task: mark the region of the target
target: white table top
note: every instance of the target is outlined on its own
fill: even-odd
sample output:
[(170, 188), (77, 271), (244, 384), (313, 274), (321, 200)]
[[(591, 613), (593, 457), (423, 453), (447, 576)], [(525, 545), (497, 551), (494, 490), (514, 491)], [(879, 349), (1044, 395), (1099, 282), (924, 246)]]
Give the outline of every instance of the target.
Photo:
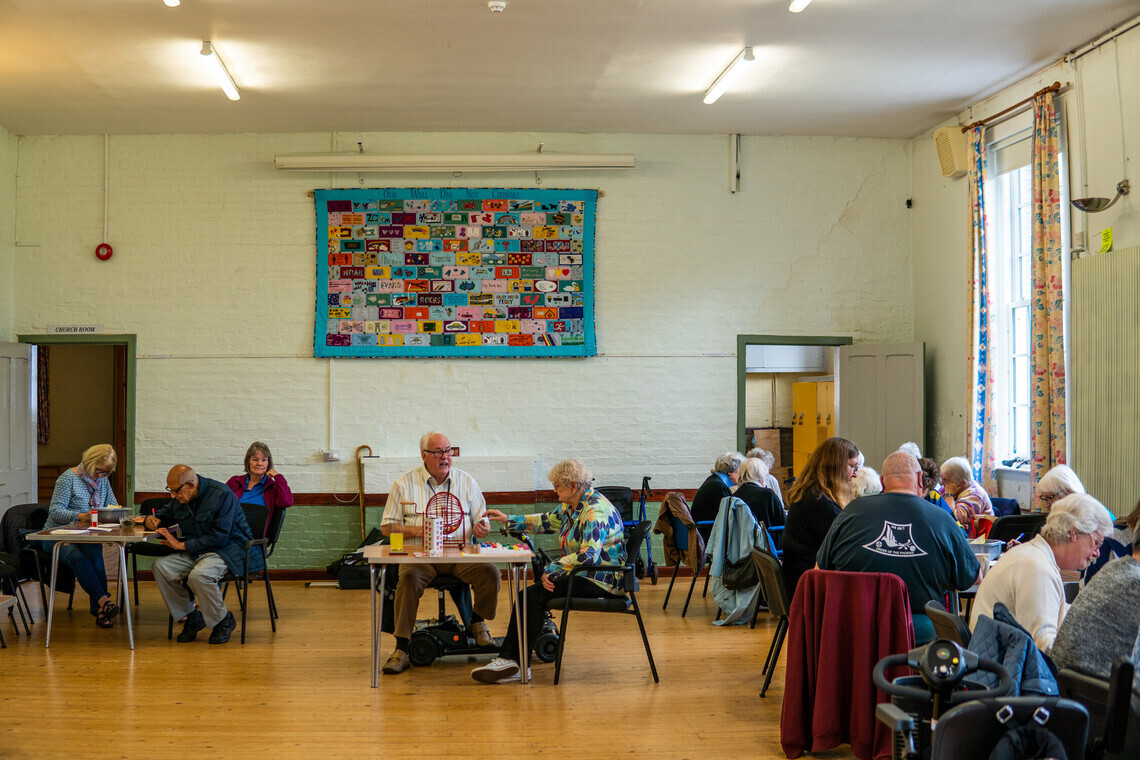
[(94, 531), (89, 530), (89, 525), (81, 523), (73, 523), (53, 530), (85, 530), (81, 533), (65, 533), (55, 534), (48, 530), (43, 530), (27, 535), (25, 539), (36, 541), (62, 541), (70, 543), (137, 543), (151, 540), (157, 541), (162, 539), (156, 532), (146, 531), (139, 525), (124, 529), (118, 524), (108, 524), (109, 531), (98, 530)]
[(467, 545), (462, 550), (455, 548), (446, 548), (437, 556), (431, 556), (419, 546), (405, 546), (406, 554), (391, 554), (389, 544), (374, 544), (364, 548), (364, 559), (371, 564), (427, 564), (438, 563), (445, 564), (494, 563), (508, 563), (512, 564), (528, 562), (534, 557), (534, 553), (529, 550), (482, 552), (477, 545)]

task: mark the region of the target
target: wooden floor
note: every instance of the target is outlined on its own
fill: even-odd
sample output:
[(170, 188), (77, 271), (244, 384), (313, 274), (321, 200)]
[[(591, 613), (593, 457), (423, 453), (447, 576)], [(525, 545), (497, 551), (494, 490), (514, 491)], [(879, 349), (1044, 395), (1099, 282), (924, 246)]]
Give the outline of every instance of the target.
[[(763, 613), (755, 629), (711, 626), (715, 604), (697, 596), (685, 620), (676, 599), (662, 612), (666, 581), (639, 593), (661, 681), (654, 685), (633, 617), (584, 613), (572, 618), (561, 683), (553, 687), (553, 665), (535, 662), (531, 685), (479, 685), (468, 676), (471, 668), (487, 659), (450, 658), (394, 676), (381, 676), (380, 689), (370, 689), (369, 594), (283, 581), (273, 584), (280, 612), (277, 633), (271, 633), (262, 592), (254, 591), (246, 644), (208, 645), (206, 630), (190, 645), (166, 640), (167, 613), (153, 583), (143, 583), (135, 628), (136, 650), (128, 650), (124, 618), (110, 631), (96, 629), (81, 593), (72, 612), (58, 596), (50, 650), (44, 647), (45, 627), (36, 584), (24, 585), (36, 619), (30, 638), (1, 620), (9, 648), (0, 651), (0, 758), (373, 758), (483, 758), (556, 756), (582, 758), (783, 758), (778, 738), (784, 664), (782, 660), (766, 699), (760, 700), (761, 668), (776, 623)], [(492, 633), (504, 634), (509, 610), (505, 587)], [(851, 758), (847, 745), (818, 757)], [(426, 618), (435, 602), (431, 595), (420, 610)], [(384, 636), (385, 657), (393, 639)]]

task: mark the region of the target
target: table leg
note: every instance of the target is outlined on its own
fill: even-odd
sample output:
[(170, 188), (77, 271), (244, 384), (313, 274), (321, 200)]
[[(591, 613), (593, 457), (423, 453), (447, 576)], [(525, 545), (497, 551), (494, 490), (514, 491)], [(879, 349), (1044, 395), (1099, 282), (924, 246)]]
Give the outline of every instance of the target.
[[(529, 665), (526, 615), (527, 603), (527, 590), (525, 574), (526, 565), (511, 564), (512, 573), (515, 577), (514, 586), (519, 589), (520, 601), (516, 606), (516, 624), (519, 635), (520, 666), (521, 684), (529, 683), (528, 669)], [(518, 576), (520, 566), (523, 570), (521, 580)]]
[(50, 637), (51, 633), (57, 575), (58, 560), (60, 548), (63, 542), (58, 540), (53, 546), (52, 557), (50, 591), (47, 615), (47, 627), (45, 639), (45, 648), (50, 647)]
[(122, 609), (122, 613), (126, 618), (128, 633), (129, 645), (131, 650), (134, 650), (133, 629), (129, 592), (129, 584), (125, 582), (127, 566), (125, 554), (125, 545), (119, 542), (118, 547), (120, 560), (119, 579), (120, 592), (125, 603)]
[[(380, 662), (381, 655), (380, 650), (383, 619), (383, 598), (377, 601), (377, 565), (373, 564), (370, 568), (370, 577), (372, 620), (372, 688), (378, 688), (379, 684)], [(386, 586), (386, 575), (387, 565), (379, 565), (379, 593), (383, 593)]]

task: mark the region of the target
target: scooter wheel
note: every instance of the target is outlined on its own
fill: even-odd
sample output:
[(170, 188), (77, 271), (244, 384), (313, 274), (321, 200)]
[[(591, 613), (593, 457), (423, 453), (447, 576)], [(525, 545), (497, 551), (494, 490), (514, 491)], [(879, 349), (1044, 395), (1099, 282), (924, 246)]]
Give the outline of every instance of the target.
[(556, 659), (559, 641), (557, 634), (551, 633), (542, 633), (535, 642), (535, 655), (542, 661), (547, 663), (552, 662)]
[(657, 584), (659, 576), (659, 572), (657, 564), (652, 564), (649, 569), (649, 576), (652, 584), (655, 585)]
[(427, 666), (432, 664), (440, 655), (440, 646), (430, 635), (412, 636), (409, 645), (409, 659), (412, 664), (418, 666)]
[(638, 579), (644, 578), (646, 574), (646, 565), (644, 559), (639, 555), (635, 560), (635, 574)]

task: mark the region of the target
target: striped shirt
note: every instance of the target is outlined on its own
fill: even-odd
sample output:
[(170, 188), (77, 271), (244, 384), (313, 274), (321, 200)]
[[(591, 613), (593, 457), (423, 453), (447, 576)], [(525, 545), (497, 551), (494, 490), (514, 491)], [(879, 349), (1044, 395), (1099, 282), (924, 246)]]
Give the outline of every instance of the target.
[[(458, 498), (465, 510), (462, 522), (449, 536), (458, 537), (461, 533), (468, 543), (473, 540), (472, 524), (481, 518), (486, 509), (485, 499), (475, 480), (468, 474), (454, 467), (450, 469), (448, 477), (438, 484), (423, 465), (400, 476), (393, 484), (389, 493), (381, 523), (383, 525), (401, 524), (407, 527), (422, 528), (426, 506), (436, 493), (449, 492)], [(405, 541), (418, 542), (420, 537), (413, 533), (405, 535)]]
[[(624, 527), (619, 513), (606, 498), (591, 488), (583, 495), (579, 506), (572, 508), (564, 503), (549, 512), (510, 516), (507, 523), (511, 529), (533, 533), (558, 533), (563, 556), (549, 564), (545, 571), (552, 582), (564, 577), (575, 567), (595, 565), (623, 565), (626, 561)], [(625, 594), (620, 573), (612, 571), (587, 571), (579, 575), (590, 580), (607, 591), (616, 594)]]

